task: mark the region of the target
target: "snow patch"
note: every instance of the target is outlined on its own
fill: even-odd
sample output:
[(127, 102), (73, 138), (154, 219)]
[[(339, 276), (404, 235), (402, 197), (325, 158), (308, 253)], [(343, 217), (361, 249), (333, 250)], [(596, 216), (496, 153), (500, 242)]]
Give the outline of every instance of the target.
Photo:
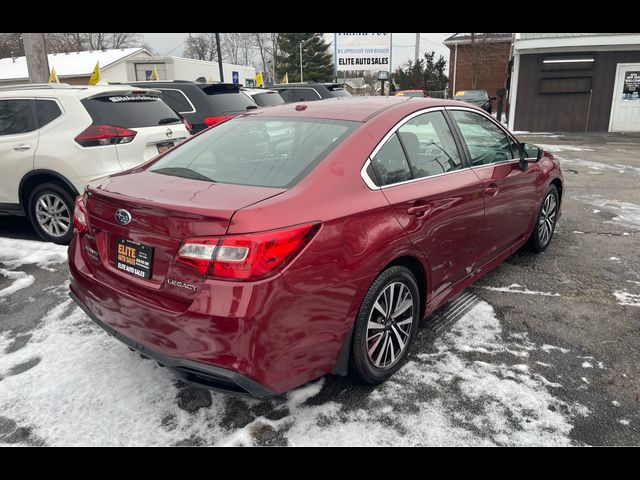
[(593, 368), (593, 365), (590, 363), (586, 361), (582, 363), (582, 368)]
[(41, 268), (45, 269), (52, 270), (52, 266), (67, 262), (67, 246), (58, 245), (53, 243), (35, 241), (20, 239), (0, 238), (0, 262), (8, 268), (12, 270), (23, 265), (30, 264), (34, 264)]
[(596, 151), (591, 148), (569, 145), (556, 145), (540, 144), (536, 145), (542, 148), (551, 152), (576, 151)]
[(620, 403), (618, 401), (614, 400), (611, 402), (613, 406), (619, 407), (620, 405)]
[(485, 286), (480, 288), (488, 290), (500, 292), (511, 293), (516, 293), (532, 295), (551, 296), (558, 297), (562, 295), (555, 293), (535, 291), (530, 290), (523, 286), (515, 283), (505, 287), (491, 287)]
[(0, 275), (4, 276), (14, 282), (11, 285), (0, 290), (0, 302), (4, 301), (4, 297), (6, 297), (12, 294), (21, 289), (27, 288), (34, 283), (35, 279), (32, 275), (29, 275), (24, 272), (18, 271), (13, 271), (0, 268)]
[(609, 199), (605, 199), (597, 195), (574, 195), (575, 199), (596, 207), (612, 215), (612, 219), (605, 222), (639, 230), (640, 230), (640, 206), (632, 203)]
[(624, 289), (622, 290), (617, 290), (612, 293), (617, 298), (617, 303), (621, 305), (636, 306), (640, 307), (640, 294), (636, 294), (630, 293)]
[(630, 424), (630, 421), (627, 419), (620, 419), (618, 420), (621, 424), (626, 426)]

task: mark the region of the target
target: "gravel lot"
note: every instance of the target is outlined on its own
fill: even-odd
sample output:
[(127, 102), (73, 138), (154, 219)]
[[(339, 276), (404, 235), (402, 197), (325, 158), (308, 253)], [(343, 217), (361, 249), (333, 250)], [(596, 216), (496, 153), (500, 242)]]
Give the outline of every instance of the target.
[(565, 175), (563, 214), (549, 249), (543, 255), (517, 254), (437, 312), (422, 328), (407, 365), (386, 384), (372, 388), (353, 384), (347, 379), (328, 376), (274, 400), (262, 401), (229, 396), (185, 386), (166, 370), (132, 352), (93, 325), (67, 297), (66, 249), (38, 241), (25, 220), (5, 217), (0, 222), (0, 444), (59, 445), (493, 445), (640, 445), (640, 134), (522, 134), (520, 139), (542, 145), (561, 159)]

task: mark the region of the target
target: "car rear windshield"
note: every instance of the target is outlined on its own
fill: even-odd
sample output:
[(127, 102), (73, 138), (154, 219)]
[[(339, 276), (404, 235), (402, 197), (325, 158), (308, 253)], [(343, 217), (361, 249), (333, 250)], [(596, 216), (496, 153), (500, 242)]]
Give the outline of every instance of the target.
[(403, 94), (404, 96), (417, 97), (424, 97), (424, 96), (423, 92), (419, 91), (404, 91)]
[(149, 171), (176, 176), (215, 182), (245, 185), (288, 188), (297, 183), (356, 128), (360, 123), (322, 119), (255, 117), (250, 116), (230, 120), (213, 128), (170, 152), (149, 167)]
[(332, 97), (345, 97), (352, 96), (347, 90), (340, 86), (329, 86), (331, 87), (327, 87), (330, 92)]
[(249, 110), (257, 108), (256, 103), (245, 94), (239, 90), (239, 87), (231, 86), (224, 84), (214, 84), (200, 87), (209, 97), (214, 103), (217, 108), (221, 109), (223, 114), (230, 113), (243, 113)]
[(158, 97), (150, 95), (111, 95), (89, 98), (81, 101), (91, 116), (95, 124), (113, 125), (128, 128), (138, 128), (181, 123), (181, 120), (176, 113)]
[(262, 107), (280, 105), (285, 103), (283, 99), (278, 92), (265, 92), (252, 95), (252, 99), (254, 100), (257, 105)]
[(460, 100), (487, 100), (488, 96), (487, 92), (483, 90), (473, 90), (469, 91), (456, 92), (455, 99)]

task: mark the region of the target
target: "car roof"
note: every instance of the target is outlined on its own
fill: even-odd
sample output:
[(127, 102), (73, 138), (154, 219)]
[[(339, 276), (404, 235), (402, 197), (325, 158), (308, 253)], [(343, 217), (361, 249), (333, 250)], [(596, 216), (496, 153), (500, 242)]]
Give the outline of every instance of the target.
[(322, 82), (310, 83), (304, 82), (302, 83), (299, 82), (295, 83), (291, 83), (279, 84), (271, 85), (270, 88), (301, 88), (319, 86), (323, 86), (328, 88), (331, 87), (335, 88), (338, 87), (344, 88), (344, 84), (340, 83), (326, 82)]
[[(124, 94), (140, 89), (127, 85), (80, 85), (58, 84), (48, 86), (45, 84), (37, 85), (17, 85), (12, 87), (6, 87), (0, 88), (0, 96), (4, 97), (19, 96), (53, 97), (66, 96), (75, 96), (82, 99), (110, 93)], [(151, 89), (143, 89), (153, 93), (160, 93), (155, 92)]]
[[(461, 102), (450, 100), (414, 97), (378, 96), (352, 96), (326, 99), (318, 101), (298, 102), (275, 106), (268, 109), (249, 113), (248, 115), (255, 115), (312, 118), (322, 118), (340, 120), (364, 122), (384, 111), (394, 108), (399, 108), (411, 101), (416, 110), (432, 107), (449, 105), (454, 106), (459, 106)], [(304, 105), (303, 111), (299, 108)]]

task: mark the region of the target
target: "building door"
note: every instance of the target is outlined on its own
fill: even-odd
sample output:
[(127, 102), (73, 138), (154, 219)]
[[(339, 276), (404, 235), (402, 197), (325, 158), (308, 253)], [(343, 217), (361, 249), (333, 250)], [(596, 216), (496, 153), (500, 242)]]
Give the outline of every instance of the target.
[(640, 63), (633, 64), (618, 64), (614, 89), (610, 122), (609, 131), (640, 131)]

